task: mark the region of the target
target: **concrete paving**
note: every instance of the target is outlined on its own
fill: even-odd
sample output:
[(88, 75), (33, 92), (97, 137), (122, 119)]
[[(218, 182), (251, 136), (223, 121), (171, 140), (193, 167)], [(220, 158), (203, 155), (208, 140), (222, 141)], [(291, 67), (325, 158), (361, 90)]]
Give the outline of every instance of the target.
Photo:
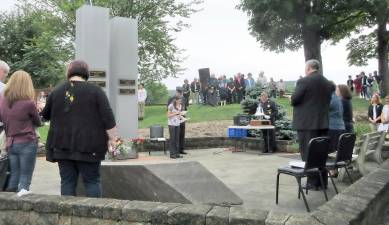
[[(253, 152), (239, 152), (233, 153), (227, 149), (207, 149), (205, 150), (198, 150), (188, 151), (188, 154), (183, 159), (173, 160), (159, 152), (153, 152), (151, 158), (145, 153), (141, 153), (139, 159), (126, 161), (125, 163), (134, 164), (149, 164), (195, 161), (199, 162), (224, 183), (244, 201), (243, 207), (253, 209), (271, 210), (283, 212), (296, 213), (307, 213), (302, 199), (297, 199), (297, 184), (295, 178), (285, 175), (281, 175), (280, 180), (280, 187), (279, 204), (275, 205), (275, 191), (277, 168), (286, 164), (294, 158), (298, 158), (298, 154), (291, 154), (281, 153), (265, 155), (259, 155)], [(34, 193), (60, 195), (60, 179), (57, 164), (48, 162), (43, 158), (38, 158), (32, 181), (31, 189)], [(312, 210), (325, 203), (324, 193), (320, 191), (310, 191), (307, 197), (309, 205)], [(330, 199), (335, 195), (334, 189), (329, 181), (329, 187), (327, 192)], [(346, 188), (348, 184), (335, 181), (340, 191)], [(204, 190), (204, 192), (212, 192), (212, 190)]]

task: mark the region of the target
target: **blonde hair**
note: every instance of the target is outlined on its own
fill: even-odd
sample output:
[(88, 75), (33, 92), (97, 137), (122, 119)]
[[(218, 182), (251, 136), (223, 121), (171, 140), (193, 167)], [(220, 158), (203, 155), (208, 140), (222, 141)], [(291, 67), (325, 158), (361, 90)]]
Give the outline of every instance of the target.
[(16, 102), (20, 100), (34, 100), (35, 96), (34, 86), (33, 85), (31, 77), (27, 72), (20, 70), (18, 70), (12, 74), (9, 80), (6, 85), (4, 92), (4, 96), (7, 101), (9, 107), (13, 107), (11, 106)]

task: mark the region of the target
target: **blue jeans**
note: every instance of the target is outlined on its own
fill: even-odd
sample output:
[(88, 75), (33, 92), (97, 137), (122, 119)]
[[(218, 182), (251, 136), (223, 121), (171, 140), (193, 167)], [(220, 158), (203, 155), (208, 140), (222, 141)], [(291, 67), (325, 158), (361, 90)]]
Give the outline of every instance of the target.
[(98, 198), (102, 195), (100, 179), (100, 168), (101, 162), (87, 162), (71, 160), (58, 160), (59, 169), (61, 180), (61, 195), (76, 196), (76, 191), (78, 180), (79, 174), (81, 174), (85, 189), (85, 193), (87, 197), (94, 197)]
[(11, 172), (10, 179), (8, 185), (7, 190), (14, 191), (18, 190), (19, 191), (22, 189), (29, 190), (31, 182), (32, 176), (35, 166), (36, 161), (37, 143), (22, 143), (20, 144), (14, 144), (10, 147), (9, 154), (10, 166)]

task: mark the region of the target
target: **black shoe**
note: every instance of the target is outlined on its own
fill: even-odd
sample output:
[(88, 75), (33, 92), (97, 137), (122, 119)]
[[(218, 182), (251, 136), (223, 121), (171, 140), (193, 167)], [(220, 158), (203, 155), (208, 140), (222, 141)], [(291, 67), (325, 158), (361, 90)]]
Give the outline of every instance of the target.
[(181, 151), (180, 154), (184, 154), (184, 155), (188, 153), (184, 151)]
[(175, 159), (180, 158), (184, 158), (182, 156), (178, 155), (170, 155), (170, 158)]

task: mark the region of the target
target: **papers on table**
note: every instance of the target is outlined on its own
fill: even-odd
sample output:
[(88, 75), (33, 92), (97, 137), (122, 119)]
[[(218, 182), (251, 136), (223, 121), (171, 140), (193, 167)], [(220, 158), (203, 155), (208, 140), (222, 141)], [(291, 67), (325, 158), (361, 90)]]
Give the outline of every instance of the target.
[(305, 166), (305, 162), (303, 161), (290, 161), (289, 164), (289, 166), (296, 168), (304, 168)]

